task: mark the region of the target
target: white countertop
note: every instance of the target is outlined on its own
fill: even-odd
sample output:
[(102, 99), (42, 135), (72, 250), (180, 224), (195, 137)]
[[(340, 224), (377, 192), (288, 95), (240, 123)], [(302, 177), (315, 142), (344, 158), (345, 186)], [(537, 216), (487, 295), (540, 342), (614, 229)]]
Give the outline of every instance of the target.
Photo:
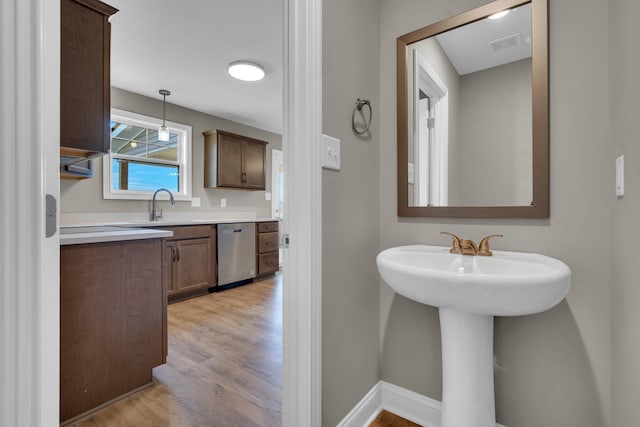
[(174, 234), (170, 231), (150, 229), (106, 226), (91, 226), (89, 227), (65, 227), (60, 229), (60, 245), (66, 245), (107, 242), (147, 239), (156, 238), (170, 237)]
[(113, 213), (61, 214), (60, 227), (67, 227), (108, 226), (127, 227), (157, 227), (187, 225), (210, 224), (260, 222), (278, 221), (278, 219), (270, 218), (257, 218), (254, 213), (246, 213), (242, 212), (230, 213), (224, 216), (214, 213), (210, 214), (192, 215), (185, 214), (181, 215), (175, 213), (170, 216), (165, 213), (168, 218), (157, 221), (150, 221), (148, 218), (148, 213)]
[(234, 223), (262, 222), (279, 221), (272, 218), (258, 218), (240, 214), (236, 217), (231, 218), (199, 217), (173, 217), (166, 220), (152, 221), (145, 219), (140, 219), (140, 215), (119, 214), (100, 214), (69, 215), (61, 218), (60, 245), (66, 245), (144, 239), (170, 237), (174, 234), (170, 231), (158, 229), (142, 228), (140, 227), (161, 227), (191, 225), (204, 225)]
[(189, 225), (212, 224), (239, 223), (245, 223), (264, 222), (277, 221), (277, 219), (267, 218), (242, 219), (233, 218), (229, 219), (183, 219), (161, 220), (154, 221), (146, 220), (120, 221), (97, 222), (77, 224), (80, 226), (106, 226), (129, 227), (159, 227), (174, 226)]

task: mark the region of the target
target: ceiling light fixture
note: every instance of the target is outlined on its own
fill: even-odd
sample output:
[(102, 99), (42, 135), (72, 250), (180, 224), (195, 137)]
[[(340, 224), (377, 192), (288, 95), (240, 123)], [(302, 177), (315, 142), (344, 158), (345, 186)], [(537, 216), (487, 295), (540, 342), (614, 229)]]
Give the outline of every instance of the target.
[(495, 20), (499, 19), (507, 15), (510, 11), (511, 10), (507, 9), (496, 13), (489, 16), (488, 19)]
[(170, 135), (169, 130), (165, 124), (166, 110), (166, 97), (172, 93), (168, 90), (164, 89), (160, 89), (159, 92), (163, 97), (163, 122), (162, 126), (158, 129), (158, 140), (161, 141), (166, 142), (170, 140)]
[(257, 64), (246, 61), (237, 61), (230, 64), (228, 68), (228, 73), (233, 77), (239, 80), (246, 81), (257, 81), (262, 80), (265, 76), (265, 72), (264, 68)]

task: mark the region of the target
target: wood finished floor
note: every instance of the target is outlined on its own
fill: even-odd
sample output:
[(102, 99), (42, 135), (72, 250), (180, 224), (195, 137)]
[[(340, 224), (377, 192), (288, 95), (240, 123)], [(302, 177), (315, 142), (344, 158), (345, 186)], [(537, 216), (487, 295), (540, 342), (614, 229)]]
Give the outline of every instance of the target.
[(421, 427), (420, 425), (403, 418), (387, 411), (382, 411), (378, 416), (368, 427)]
[(169, 352), (167, 364), (154, 369), (155, 382), (149, 387), (109, 406), (72, 425), (77, 427), (96, 426), (138, 426), (275, 427), (281, 425), (282, 325), (282, 292), (281, 275), (244, 286), (172, 304), (168, 307), (168, 330)]

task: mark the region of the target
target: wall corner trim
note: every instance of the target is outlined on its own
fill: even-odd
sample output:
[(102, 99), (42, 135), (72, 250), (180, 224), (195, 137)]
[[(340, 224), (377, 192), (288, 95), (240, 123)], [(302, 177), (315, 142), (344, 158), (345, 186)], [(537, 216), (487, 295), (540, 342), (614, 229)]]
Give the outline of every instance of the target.
[[(386, 410), (406, 419), (426, 427), (439, 427), (441, 416), (441, 402), (387, 382), (379, 381), (356, 405), (336, 427), (368, 427), (382, 410)], [(495, 427), (506, 427), (497, 423)]]

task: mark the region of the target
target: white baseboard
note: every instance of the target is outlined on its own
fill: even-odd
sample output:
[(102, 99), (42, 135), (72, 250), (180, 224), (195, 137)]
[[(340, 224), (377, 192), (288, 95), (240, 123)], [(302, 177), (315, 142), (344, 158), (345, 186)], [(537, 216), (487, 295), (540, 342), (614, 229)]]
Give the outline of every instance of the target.
[(358, 427), (369, 426), (377, 416), (383, 409), (382, 399), (381, 380), (368, 392), (337, 426), (338, 427)]
[[(380, 380), (347, 415), (336, 427), (367, 427), (377, 416), (381, 411), (385, 410), (425, 427), (440, 427), (441, 409), (441, 402), (398, 386)], [(497, 423), (495, 427), (505, 427)]]

